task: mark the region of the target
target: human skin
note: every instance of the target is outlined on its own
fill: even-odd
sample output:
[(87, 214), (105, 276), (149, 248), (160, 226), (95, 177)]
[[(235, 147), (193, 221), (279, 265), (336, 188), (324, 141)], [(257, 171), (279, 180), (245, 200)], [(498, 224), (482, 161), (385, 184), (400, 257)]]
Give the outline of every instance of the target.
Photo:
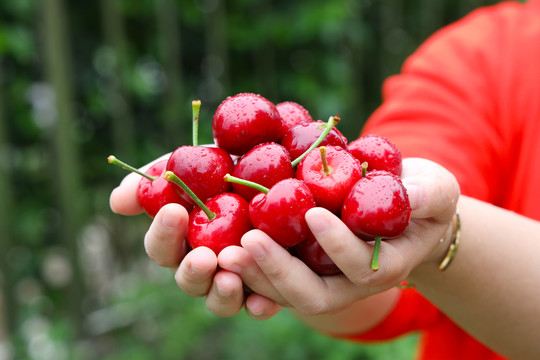
[[(459, 188), (454, 177), (442, 167), (425, 159), (403, 159), (402, 180), (409, 194), (412, 210), (410, 225), (400, 238), (384, 241), (381, 246), (380, 271), (372, 272), (370, 266), (372, 246), (356, 238), (338, 218), (320, 207), (306, 212), (306, 219), (320, 244), (342, 271), (343, 275), (319, 277), (265, 234), (257, 230), (250, 231), (242, 238), (242, 247), (227, 247), (216, 257), (209, 249), (198, 248), (186, 254), (184, 240), (187, 212), (177, 204), (166, 205), (156, 216), (145, 237), (145, 247), (149, 256), (160, 265), (173, 269), (178, 286), (189, 295), (205, 297), (208, 309), (220, 316), (233, 316), (244, 308), (251, 317), (262, 320), (270, 318), (285, 307), (308, 325), (324, 333), (360, 333), (374, 327), (391, 311), (399, 296), (396, 284), (405, 279), (416, 286), (419, 292), (473, 336), (502, 355), (517, 359), (540, 358), (540, 348), (537, 342), (537, 332), (540, 327), (540, 289), (537, 285), (540, 274), (540, 261), (536, 255), (540, 252), (540, 223), (489, 204), (459, 195)], [(120, 214), (133, 215), (142, 211), (133, 199), (138, 178), (129, 174), (111, 196), (111, 208)], [(437, 268), (446, 254), (451, 238), (451, 221), (457, 205), (462, 221), (461, 245), (454, 261), (444, 273)], [(244, 284), (254, 292), (245, 295), (243, 288)]]

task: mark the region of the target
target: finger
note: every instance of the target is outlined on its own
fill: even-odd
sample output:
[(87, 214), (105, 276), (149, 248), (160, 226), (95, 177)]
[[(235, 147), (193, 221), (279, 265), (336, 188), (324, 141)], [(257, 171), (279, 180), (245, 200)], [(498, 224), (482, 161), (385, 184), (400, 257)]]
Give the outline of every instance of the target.
[(274, 301), (256, 293), (249, 295), (246, 300), (245, 305), (246, 313), (252, 318), (256, 320), (266, 320), (272, 317), (281, 311), (282, 307)]
[[(110, 202), (110, 206), (113, 212), (124, 215), (136, 215), (142, 213), (143, 209), (140, 205), (137, 198), (137, 189), (141, 176), (134, 173), (130, 173), (122, 180), (119, 186), (114, 189), (111, 193), (109, 201)], [(168, 158), (171, 154), (166, 154), (140, 168), (143, 173), (151, 166), (157, 162)]]
[[(330, 212), (322, 208), (312, 208), (306, 214), (306, 220), (317, 240), (328, 255), (352, 283), (365, 291), (361, 296), (367, 296), (390, 288), (406, 278), (412, 270), (429, 256), (440, 242), (432, 239), (439, 239), (447, 232), (447, 224), (436, 222), (434, 219), (412, 220), (403, 234), (396, 239), (384, 240), (381, 243), (379, 258), (379, 270), (374, 272), (371, 268), (371, 262), (374, 247), (371, 242), (367, 243), (355, 236), (340, 219)], [(330, 277), (325, 282), (337, 280)]]
[(432, 217), (438, 221), (447, 222), (453, 216), (460, 192), (459, 186), (453, 174), (441, 166), (428, 160), (412, 158), (407, 158), (403, 160), (402, 181), (407, 190), (412, 209), (411, 218), (428, 218)]
[(135, 173), (131, 173), (122, 180), (120, 185), (111, 192), (109, 201), (112, 211), (119, 214), (131, 216), (139, 214), (143, 212), (143, 209), (140, 204), (137, 197), (137, 189), (141, 176)]
[(213, 282), (213, 278), (217, 268), (217, 259), (215, 253), (210, 249), (206, 247), (197, 247), (189, 252), (182, 261), (175, 275), (175, 279), (180, 289), (190, 296), (199, 297), (206, 296)]
[(215, 274), (212, 285), (206, 299), (206, 307), (213, 313), (221, 317), (229, 317), (235, 315), (242, 309), (244, 301), (244, 295), (242, 279), (236, 274), (225, 270), (221, 270)]
[(271, 283), (261, 269), (247, 250), (242, 247), (236, 246), (229, 246), (222, 250), (218, 256), (218, 263), (221, 268), (228, 270), (237, 274), (241, 277), (245, 285), (248, 287), (254, 292), (273, 300), (283, 306), (288, 306), (287, 302), (284, 298)]
[(158, 264), (165, 267), (177, 267), (184, 256), (186, 252), (186, 244), (185, 239), (188, 223), (189, 216), (186, 209), (182, 206), (178, 204), (168, 204), (162, 207), (154, 219), (147, 232), (144, 239), (144, 246), (149, 257)]
[(312, 232), (323, 249), (351, 282), (364, 288), (366, 293), (372, 293), (393, 285), (404, 279), (403, 272), (407, 270), (402, 257), (397, 248), (382, 241), (379, 256), (379, 270), (375, 272), (371, 267), (371, 263), (374, 247), (371, 243), (367, 243), (355, 236), (347, 226), (336, 216), (326, 209), (317, 207), (309, 210), (306, 214), (306, 220)]
[(327, 282), (312, 271), (299, 259), (291, 255), (282, 247), (263, 232), (256, 230), (252, 230), (244, 235), (242, 239), (242, 246), (250, 253), (270, 282), (292, 307), (296, 308), (301, 314), (310, 315), (324, 313), (332, 310), (335, 306), (334, 300), (341, 300), (339, 292), (334, 293), (335, 288), (329, 287)]

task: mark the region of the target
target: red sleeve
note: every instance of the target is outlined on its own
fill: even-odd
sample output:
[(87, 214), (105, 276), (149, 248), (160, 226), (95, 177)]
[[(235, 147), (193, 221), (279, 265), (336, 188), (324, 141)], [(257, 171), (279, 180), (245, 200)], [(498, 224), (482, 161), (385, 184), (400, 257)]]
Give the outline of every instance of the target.
[(397, 145), (405, 157), (421, 157), (430, 159), (443, 165), (456, 175), (464, 193), (486, 201), (498, 202), (498, 189), (505, 180), (504, 172), (509, 169), (507, 148), (516, 124), (499, 122), (495, 127), (495, 119), (499, 119), (503, 104), (500, 83), (507, 80), (508, 73), (503, 70), (506, 64), (519, 56), (512, 45), (517, 35), (514, 29), (520, 26), (518, 16), (523, 5), (516, 2), (507, 2), (477, 10), (461, 20), (437, 32), (429, 39), (405, 62), (401, 74), (388, 78), (383, 87), (383, 105), (370, 117), (362, 133), (375, 133), (387, 137)]
[(426, 300), (415, 290), (411, 288), (402, 290), (400, 298), (395, 307), (387, 317), (380, 323), (372, 329), (367, 332), (362, 334), (346, 335), (334, 335), (335, 337), (358, 341), (363, 341), (368, 342), (388, 340), (402, 335), (408, 332), (419, 330), (424, 330), (438, 323), (445, 316), (430, 303)]

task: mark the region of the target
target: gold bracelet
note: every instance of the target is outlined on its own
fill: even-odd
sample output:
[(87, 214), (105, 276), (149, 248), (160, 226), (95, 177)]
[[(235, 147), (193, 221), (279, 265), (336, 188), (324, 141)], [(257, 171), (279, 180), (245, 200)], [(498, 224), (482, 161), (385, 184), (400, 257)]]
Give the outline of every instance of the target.
[(445, 271), (449, 266), (453, 260), (457, 252), (460, 243), (461, 229), (461, 222), (459, 214), (457, 211), (453, 218), (452, 222), (453, 226), (451, 242), (447, 253), (445, 257), (442, 261), (439, 266), (439, 271)]

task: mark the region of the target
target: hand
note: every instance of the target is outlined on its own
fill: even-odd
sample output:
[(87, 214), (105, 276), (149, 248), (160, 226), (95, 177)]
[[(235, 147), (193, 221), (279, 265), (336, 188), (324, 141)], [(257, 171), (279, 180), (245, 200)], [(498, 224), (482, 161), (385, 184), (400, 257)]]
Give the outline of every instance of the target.
[[(160, 266), (167, 267), (175, 271), (175, 278), (179, 286), (186, 294), (199, 297), (207, 296), (208, 308), (218, 315), (229, 316), (239, 311), (242, 307), (244, 296), (242, 286), (242, 281), (238, 275), (230, 272), (221, 270), (217, 272), (217, 259), (213, 251), (203, 247), (194, 249), (188, 253), (185, 238), (188, 221), (188, 214), (185, 208), (177, 204), (168, 204), (157, 213), (144, 239), (144, 244), (148, 256)], [(114, 212), (124, 215), (137, 215), (143, 213), (143, 209), (139, 204), (136, 194), (140, 176), (132, 173), (124, 178), (118, 187), (113, 190), (110, 196), (110, 207)], [(167, 154), (142, 167), (143, 171), (159, 160), (165, 159), (171, 154)]]
[(402, 179), (408, 191), (413, 212), (410, 225), (400, 238), (383, 241), (381, 246), (380, 271), (374, 272), (369, 268), (373, 247), (354, 236), (348, 228), (334, 215), (322, 208), (311, 209), (306, 215), (306, 219), (321, 245), (342, 271), (343, 275), (320, 277), (316, 275), (299, 260), (291, 255), (261, 231), (253, 230), (244, 236), (242, 242), (243, 248), (227, 248), (218, 256), (218, 264), (223, 268), (239, 274), (245, 284), (255, 292), (246, 298), (246, 309), (250, 315), (273, 314), (278, 305), (289, 306), (304, 317), (335, 312), (346, 307), (356, 301), (391, 288), (406, 278), (418, 265), (437, 266), (449, 245), (452, 219), (459, 194), (459, 187), (453, 175), (435, 163), (420, 159), (404, 159)]

